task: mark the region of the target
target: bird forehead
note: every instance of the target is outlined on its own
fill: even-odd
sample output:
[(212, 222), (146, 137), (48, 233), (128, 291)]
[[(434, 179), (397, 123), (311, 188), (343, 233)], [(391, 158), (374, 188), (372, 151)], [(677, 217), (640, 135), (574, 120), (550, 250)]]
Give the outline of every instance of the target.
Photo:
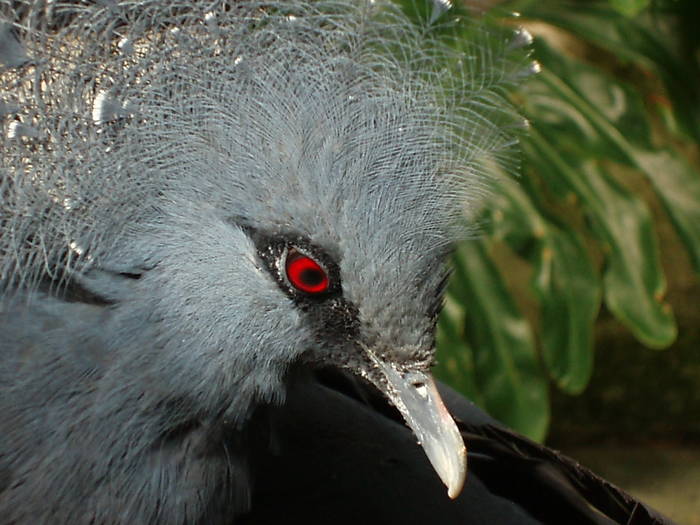
[(329, 96), (324, 90), (304, 96), (304, 102), (278, 107), (285, 98), (278, 90), (283, 79), (276, 79), (268, 89), (269, 102), (259, 93), (266, 110), (261, 114), (229, 102), (217, 107), (213, 114), (205, 115), (206, 129), (198, 123), (187, 123), (190, 116), (186, 111), (167, 119), (171, 128), (175, 121), (184, 128), (200, 130), (202, 136), (188, 135), (169, 156), (166, 168), (173, 180), (172, 191), (189, 193), (195, 198), (220, 198), (221, 207), (246, 218), (267, 229), (295, 229), (307, 236), (336, 237), (338, 244), (352, 235), (372, 238), (379, 232), (390, 230), (397, 236), (444, 229), (446, 220), (456, 205), (449, 184), (450, 178), (439, 173), (447, 157), (434, 142), (432, 124), (418, 121), (408, 104), (386, 103), (352, 100), (336, 94), (346, 87), (340, 82)]
[(303, 44), (293, 39), (269, 50), (275, 57), (243, 52), (232, 64), (229, 56), (187, 59), (185, 83), (175, 73), (164, 78), (160, 69), (144, 72), (144, 82), (124, 88), (142, 111), (144, 125), (132, 122), (129, 127), (129, 146), (120, 159), (137, 174), (150, 164), (150, 177), (163, 182), (176, 197), (218, 204), (222, 212), (242, 216), (266, 229), (296, 230), (310, 238), (336, 235), (338, 245), (351, 234), (370, 238), (387, 229), (400, 241), (399, 236), (444, 229), (448, 218), (455, 215), (458, 200), (454, 198), (453, 154), (445, 147), (446, 137), (434, 88), (415, 83), (398, 87), (392, 78), (372, 72), (370, 65), (311, 49), (298, 50)]

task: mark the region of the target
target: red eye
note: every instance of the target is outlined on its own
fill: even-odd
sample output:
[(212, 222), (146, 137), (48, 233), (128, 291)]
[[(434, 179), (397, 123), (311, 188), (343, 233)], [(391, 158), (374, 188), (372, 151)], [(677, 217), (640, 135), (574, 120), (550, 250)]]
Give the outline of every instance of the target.
[(286, 259), (286, 270), (287, 276), (292, 285), (301, 291), (311, 294), (317, 294), (327, 291), (329, 286), (329, 279), (324, 269), (314, 260), (308, 256), (296, 251), (290, 251)]

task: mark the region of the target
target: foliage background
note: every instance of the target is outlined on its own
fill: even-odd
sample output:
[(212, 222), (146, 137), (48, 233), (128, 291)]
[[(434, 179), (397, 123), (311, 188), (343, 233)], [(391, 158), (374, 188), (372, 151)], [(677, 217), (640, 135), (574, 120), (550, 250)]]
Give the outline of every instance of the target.
[[(572, 1), (513, 0), (501, 3), (491, 12), (495, 22), (516, 28), (512, 18), (502, 16), (505, 10), (520, 12), (517, 24), (525, 26), (536, 37), (531, 48), (542, 70), (513, 94), (513, 100), (531, 123), (522, 139), (523, 167), (519, 180), (502, 177), (484, 216), (485, 238), (465, 243), (454, 256), (455, 273), (438, 331), (439, 361), (437, 374), (504, 422), (535, 439), (543, 440), (549, 430), (552, 405), (558, 413), (559, 434), (603, 430), (634, 404), (632, 413), (646, 414), (650, 424), (675, 413), (677, 424), (656, 426), (690, 437), (700, 436), (700, 424), (687, 415), (689, 410), (700, 412), (700, 370), (697, 297), (700, 266), (700, 165), (697, 147), (700, 136), (700, 37), (693, 24), (700, 19), (700, 4), (693, 0), (640, 0)], [(598, 394), (577, 398), (591, 383), (592, 377)], [(455, 11), (466, 17), (473, 14), (458, 5)], [(678, 341), (670, 352), (657, 353)], [(639, 430), (634, 421), (627, 432)], [(668, 293), (669, 275), (673, 293)]]

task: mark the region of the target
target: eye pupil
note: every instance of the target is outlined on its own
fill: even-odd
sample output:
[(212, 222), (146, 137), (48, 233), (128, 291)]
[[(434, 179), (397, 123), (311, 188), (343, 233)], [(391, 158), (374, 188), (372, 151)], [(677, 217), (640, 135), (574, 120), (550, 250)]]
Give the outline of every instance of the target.
[(292, 285), (299, 290), (309, 294), (315, 294), (322, 293), (328, 290), (329, 284), (329, 280), (328, 276), (320, 264), (310, 257), (296, 251), (292, 251), (287, 257), (286, 266), (287, 277)]
[(301, 281), (305, 284), (309, 286), (314, 286), (318, 285), (323, 282), (325, 276), (322, 272), (315, 269), (306, 269), (301, 272), (300, 277)]

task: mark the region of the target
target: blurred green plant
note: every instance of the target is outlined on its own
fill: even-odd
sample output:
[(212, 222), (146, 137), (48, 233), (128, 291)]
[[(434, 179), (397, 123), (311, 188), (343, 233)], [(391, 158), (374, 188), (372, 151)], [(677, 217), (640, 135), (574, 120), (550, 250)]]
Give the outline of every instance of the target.
[[(656, 2), (645, 0), (610, 0), (606, 2), (547, 2), (540, 0), (505, 1), (506, 8), (521, 12), (520, 22), (565, 37), (567, 46), (556, 46), (537, 36), (532, 53), (543, 68), (514, 97), (531, 126), (522, 143), (525, 169), (517, 182), (504, 177), (498, 184), (484, 220), (485, 238), (461, 245), (454, 257), (455, 272), (438, 329), (438, 376), (460, 390), (499, 419), (535, 439), (543, 440), (549, 423), (549, 384), (571, 394), (580, 394), (588, 384), (593, 368), (593, 327), (602, 303), (642, 344), (659, 350), (673, 343), (678, 333), (671, 306), (664, 300), (666, 288), (654, 218), (640, 191), (623, 179), (626, 168), (644, 174), (683, 243), (695, 271), (700, 273), (700, 172), (686, 155), (700, 139), (700, 47), (691, 21), (699, 19), (700, 5), (695, 0)], [(495, 255), (502, 249), (507, 249), (529, 269), (531, 294), (538, 306), (536, 315), (523, 316), (510, 282), (512, 269)], [(573, 47), (583, 51), (578, 58), (564, 50)]]

